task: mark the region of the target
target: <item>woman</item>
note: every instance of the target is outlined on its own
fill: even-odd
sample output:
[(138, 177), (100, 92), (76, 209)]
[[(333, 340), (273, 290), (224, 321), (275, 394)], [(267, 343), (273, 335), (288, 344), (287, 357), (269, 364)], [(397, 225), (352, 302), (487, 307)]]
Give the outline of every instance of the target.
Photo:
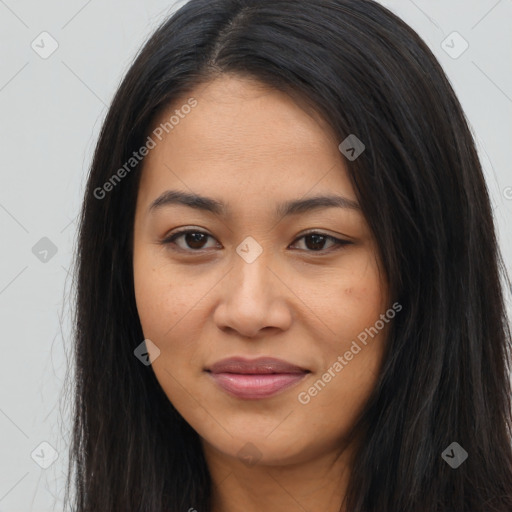
[(68, 485), (76, 484), (73, 511), (175, 511), (296, 510), (361, 512), (512, 511), (512, 468), (509, 363), (510, 342), (500, 278), (504, 276), (489, 199), (477, 153), (461, 107), (438, 62), (415, 32), (389, 11), (370, 0), (192, 0), (166, 21), (143, 47), (118, 90), (101, 131), (88, 182), (80, 224), (77, 267), (75, 418)]

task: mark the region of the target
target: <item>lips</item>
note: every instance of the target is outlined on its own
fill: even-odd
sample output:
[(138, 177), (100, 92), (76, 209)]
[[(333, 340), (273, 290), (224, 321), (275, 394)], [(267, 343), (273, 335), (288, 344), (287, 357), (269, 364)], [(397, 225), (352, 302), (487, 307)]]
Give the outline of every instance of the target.
[(248, 360), (241, 357), (225, 359), (215, 363), (207, 370), (214, 374), (219, 373), (254, 374), (294, 374), (308, 372), (308, 370), (279, 359), (274, 358), (264, 357), (252, 360)]
[(306, 369), (279, 359), (266, 357), (250, 360), (240, 357), (236, 357), (218, 361), (206, 369), (218, 386), (224, 391), (231, 395), (241, 399), (260, 399), (272, 396), (294, 385), (304, 378), (310, 371)]

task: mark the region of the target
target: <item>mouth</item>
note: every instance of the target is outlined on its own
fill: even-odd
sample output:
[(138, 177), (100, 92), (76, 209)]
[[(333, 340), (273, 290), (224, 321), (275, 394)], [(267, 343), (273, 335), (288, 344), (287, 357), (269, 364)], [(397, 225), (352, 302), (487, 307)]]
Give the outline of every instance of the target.
[(279, 359), (264, 357), (252, 360), (245, 359), (241, 357), (235, 357), (216, 362), (205, 370), (219, 387), (230, 395), (240, 399), (253, 400), (271, 397), (300, 382), (307, 374), (312, 373), (307, 369)]

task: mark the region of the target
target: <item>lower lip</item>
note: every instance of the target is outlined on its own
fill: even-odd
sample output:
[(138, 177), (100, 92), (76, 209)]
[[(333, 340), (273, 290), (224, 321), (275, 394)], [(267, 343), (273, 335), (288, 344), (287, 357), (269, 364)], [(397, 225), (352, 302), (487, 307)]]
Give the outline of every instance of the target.
[(272, 396), (292, 386), (303, 379), (307, 373), (279, 374), (256, 374), (210, 373), (215, 382), (225, 391), (238, 398), (245, 399), (260, 399)]

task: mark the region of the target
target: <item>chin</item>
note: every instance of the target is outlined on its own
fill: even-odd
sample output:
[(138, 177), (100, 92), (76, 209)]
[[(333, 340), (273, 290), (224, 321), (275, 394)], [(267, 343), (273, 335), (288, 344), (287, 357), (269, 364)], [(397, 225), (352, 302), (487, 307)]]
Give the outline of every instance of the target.
[(316, 454), (321, 447), (316, 446), (315, 440), (299, 439), (294, 438), (289, 435), (274, 436), (275, 433), (267, 434), (267, 430), (259, 430), (255, 424), (253, 432), (247, 430), (243, 436), (232, 437), (226, 436), (221, 439), (203, 439), (207, 444), (217, 452), (229, 457), (235, 458), (248, 467), (259, 466), (283, 466), (304, 463)]

